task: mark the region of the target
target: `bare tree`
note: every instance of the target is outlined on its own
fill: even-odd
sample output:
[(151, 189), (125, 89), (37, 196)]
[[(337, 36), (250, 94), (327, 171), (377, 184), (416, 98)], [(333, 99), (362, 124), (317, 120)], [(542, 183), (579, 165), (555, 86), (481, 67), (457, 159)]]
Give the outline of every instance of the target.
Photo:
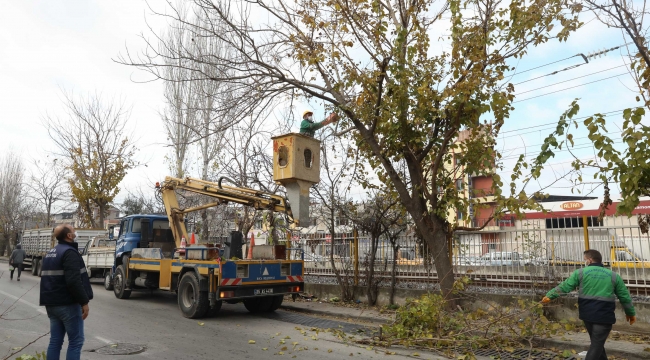
[(60, 166), (70, 169), (70, 175), (66, 177), (72, 193), (72, 200), (78, 203), (83, 225), (95, 228), (103, 226), (105, 216), (111, 203), (120, 190), (118, 186), (128, 171), (135, 166), (133, 156), (136, 150), (132, 139), (127, 132), (126, 127), (130, 114), (124, 104), (114, 100), (106, 101), (98, 94), (75, 99), (72, 94), (63, 93), (66, 117), (47, 115), (43, 122), (51, 138), (58, 148), (58, 154), (65, 163)]
[(311, 189), (319, 204), (314, 210), (315, 216), (321, 219), (325, 224), (330, 234), (331, 241), (330, 245), (329, 260), (341, 290), (342, 298), (347, 301), (353, 299), (356, 287), (351, 274), (352, 269), (343, 264), (341, 268), (337, 268), (334, 258), (337, 253), (337, 246), (341, 247), (340, 230), (336, 220), (348, 217), (350, 201), (350, 191), (354, 177), (347, 175), (357, 173), (356, 168), (360, 166), (355, 160), (355, 156), (346, 140), (322, 136), (321, 141), (321, 181)]
[(24, 222), (31, 210), (27, 194), (27, 190), (25, 182), (25, 169), (22, 160), (13, 152), (7, 152), (0, 160), (0, 254), (4, 254), (5, 250), (10, 250), (14, 246), (18, 238)]
[[(238, 186), (249, 188), (258, 188), (266, 192), (277, 193), (281, 187), (272, 181), (272, 160), (270, 153), (270, 139), (275, 128), (266, 123), (268, 112), (263, 112), (249, 117), (230, 127), (225, 133), (227, 140), (222, 143), (222, 155), (217, 162), (219, 169), (219, 176), (223, 176), (231, 180)], [(240, 207), (236, 213), (237, 230), (247, 234), (261, 215), (261, 211), (248, 207)]]
[(384, 261), (382, 273), (377, 277), (376, 270), (378, 249), (383, 241), (390, 238), (389, 242), (392, 244), (393, 255), (392, 264), (393, 275), (391, 281), (394, 290), (395, 272), (395, 265), (397, 260), (396, 253), (399, 246), (397, 242), (397, 235), (403, 231), (405, 212), (399, 203), (399, 199), (391, 194), (376, 190), (369, 193), (366, 200), (356, 203), (350, 210), (347, 215), (359, 230), (370, 235), (370, 249), (364, 256), (364, 263), (366, 267), (365, 283), (367, 287), (366, 294), (369, 305), (376, 305), (380, 285), (384, 278), (383, 273), (387, 270), (388, 260)]
[(192, 78), (192, 72), (185, 67), (187, 62), (184, 58), (184, 54), (187, 43), (191, 43), (192, 38), (188, 28), (181, 23), (175, 22), (167, 32), (165, 40), (160, 42), (160, 53), (164, 55), (165, 66), (163, 70), (166, 81), (164, 93), (165, 101), (165, 108), (161, 115), (168, 139), (173, 150), (172, 170), (177, 178), (184, 178), (187, 165), (186, 157), (190, 146), (195, 136), (194, 128), (197, 122), (198, 113), (196, 103), (196, 93), (195, 89), (198, 85)]
[(51, 225), (51, 217), (53, 208), (55, 204), (69, 197), (69, 193), (66, 187), (66, 181), (65, 177), (61, 176), (60, 169), (62, 165), (56, 157), (50, 161), (44, 161), (34, 160), (33, 164), (33, 168), (28, 185), (31, 190), (31, 194), (44, 213), (44, 218), (38, 222), (47, 227)]
[(161, 198), (154, 196), (146, 195), (149, 194), (157, 194), (153, 187), (146, 193), (140, 188), (134, 191), (128, 191), (127, 197), (123, 201), (120, 207), (120, 210), (124, 216), (135, 214), (165, 214), (165, 208)]

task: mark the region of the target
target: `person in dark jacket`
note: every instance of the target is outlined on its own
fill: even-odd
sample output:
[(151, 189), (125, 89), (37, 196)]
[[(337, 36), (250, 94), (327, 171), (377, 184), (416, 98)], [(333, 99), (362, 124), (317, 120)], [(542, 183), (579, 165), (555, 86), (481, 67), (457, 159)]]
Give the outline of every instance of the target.
[(68, 338), (67, 360), (75, 360), (80, 358), (84, 340), (84, 321), (89, 313), (89, 301), (93, 298), (93, 294), (85, 264), (78, 250), (78, 244), (74, 241), (76, 237), (74, 228), (70, 225), (65, 224), (57, 226), (52, 235), (58, 240), (58, 244), (48, 252), (43, 260), (40, 289), (40, 305), (45, 306), (50, 320), (50, 332), (51, 336), (47, 352), (47, 360), (59, 360), (65, 334)]
[(21, 271), (22, 273), (23, 262), (26, 256), (25, 250), (22, 250), (21, 245), (17, 244), (16, 248), (13, 250), (9, 260), (9, 265), (13, 268), (10, 272), (10, 280), (13, 280), (14, 271), (17, 269), (17, 281), (20, 281)]
[(618, 298), (626, 314), (626, 319), (631, 326), (636, 320), (635, 311), (630, 294), (621, 277), (609, 269), (603, 267), (601, 253), (596, 250), (588, 250), (584, 252), (584, 257), (587, 267), (575, 271), (569, 278), (547, 293), (541, 303), (547, 303), (560, 296), (579, 288), (578, 304), (579, 308), (579, 317), (584, 323), (591, 340), (591, 344), (584, 360), (607, 360), (604, 345), (615, 321), (615, 296)]

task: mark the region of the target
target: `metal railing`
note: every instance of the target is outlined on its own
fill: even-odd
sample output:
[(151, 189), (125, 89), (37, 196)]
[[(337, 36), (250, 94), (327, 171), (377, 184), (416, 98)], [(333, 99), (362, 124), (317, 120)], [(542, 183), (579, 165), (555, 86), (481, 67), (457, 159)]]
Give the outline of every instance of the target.
[[(456, 276), (470, 276), (476, 286), (536, 289), (542, 291), (553, 287), (576, 270), (584, 266), (583, 253), (586, 249), (597, 249), (602, 255), (605, 266), (620, 274), (633, 294), (650, 296), (650, 237), (640, 232), (636, 218), (610, 217), (598, 222), (596, 218), (582, 217), (524, 220), (514, 220), (506, 226), (494, 226), (481, 231), (467, 232), (457, 231), (449, 241), (451, 248), (449, 254)], [(303, 249), (306, 275), (333, 276), (337, 269), (341, 275), (354, 277), (355, 283), (364, 284), (371, 265), (379, 278), (390, 279), (394, 271), (399, 283), (412, 283), (408, 287), (434, 288), (437, 280), (433, 257), (427, 247), (413, 235), (402, 235), (392, 241), (386, 236), (373, 241), (368, 234), (339, 234), (332, 240), (329, 234), (311, 234), (294, 238), (290, 247)], [(374, 245), (375, 261), (371, 264), (371, 254)]]

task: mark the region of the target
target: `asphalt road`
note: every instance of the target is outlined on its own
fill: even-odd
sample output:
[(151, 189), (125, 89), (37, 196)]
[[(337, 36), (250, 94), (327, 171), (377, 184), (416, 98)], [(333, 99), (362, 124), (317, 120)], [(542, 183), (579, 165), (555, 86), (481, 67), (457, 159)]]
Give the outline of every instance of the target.
[[(174, 359), (267, 359), (271, 357), (319, 360), (349, 358), (373, 359), (382, 358), (404, 358), (413, 354), (413, 350), (397, 351), (395, 355), (387, 356), (384, 350), (346, 343), (329, 333), (311, 331), (312, 327), (289, 322), (287, 318), (304, 322), (321, 319), (278, 310), (276, 317), (285, 319), (281, 321), (249, 314), (242, 304), (224, 304), (218, 317), (195, 320), (183, 318), (177, 306), (175, 294), (163, 292), (133, 292), (130, 300), (120, 300), (114, 297), (113, 293), (105, 290), (100, 282), (93, 282), (94, 298), (90, 304), (90, 314), (85, 323), (85, 343), (82, 359), (110, 359), (116, 356), (97, 353), (105, 350), (118, 349), (129, 344), (146, 346), (145, 351), (127, 358)], [(38, 306), (39, 290), (39, 278), (32, 276), (28, 271), (23, 274), (20, 282), (10, 281), (6, 263), (0, 263), (0, 351), (0, 360), (36, 339), (36, 341), (18, 354), (44, 352), (49, 341), (49, 334), (37, 339), (49, 331), (49, 321), (44, 308)], [(421, 353), (420, 358), (433, 358), (430, 354)], [(120, 344), (118, 348), (111, 347), (112, 344)], [(248, 344), (251, 339), (256, 344)]]

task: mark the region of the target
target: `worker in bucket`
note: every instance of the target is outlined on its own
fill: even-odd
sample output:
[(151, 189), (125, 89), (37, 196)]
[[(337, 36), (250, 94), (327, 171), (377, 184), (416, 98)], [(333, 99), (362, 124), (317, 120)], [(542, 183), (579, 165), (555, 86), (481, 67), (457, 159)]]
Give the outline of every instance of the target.
[(306, 135), (314, 138), (315, 131), (331, 123), (338, 121), (338, 115), (335, 113), (331, 113), (324, 121), (316, 123), (313, 120), (313, 112), (309, 110), (303, 111), (303, 120), (300, 127), (300, 134)]
[(579, 318), (583, 321), (589, 335), (591, 343), (588, 351), (585, 360), (608, 360), (604, 346), (608, 336), (612, 329), (612, 325), (616, 322), (615, 313), (615, 298), (618, 297), (626, 315), (626, 319), (631, 326), (636, 320), (635, 311), (630, 294), (622, 279), (619, 275), (603, 266), (601, 253), (596, 250), (586, 250), (584, 254), (584, 259), (587, 266), (572, 273), (569, 278), (547, 293), (541, 303), (548, 303), (562, 295), (567, 294), (578, 288), (579, 292), (578, 302), (579, 310)]

